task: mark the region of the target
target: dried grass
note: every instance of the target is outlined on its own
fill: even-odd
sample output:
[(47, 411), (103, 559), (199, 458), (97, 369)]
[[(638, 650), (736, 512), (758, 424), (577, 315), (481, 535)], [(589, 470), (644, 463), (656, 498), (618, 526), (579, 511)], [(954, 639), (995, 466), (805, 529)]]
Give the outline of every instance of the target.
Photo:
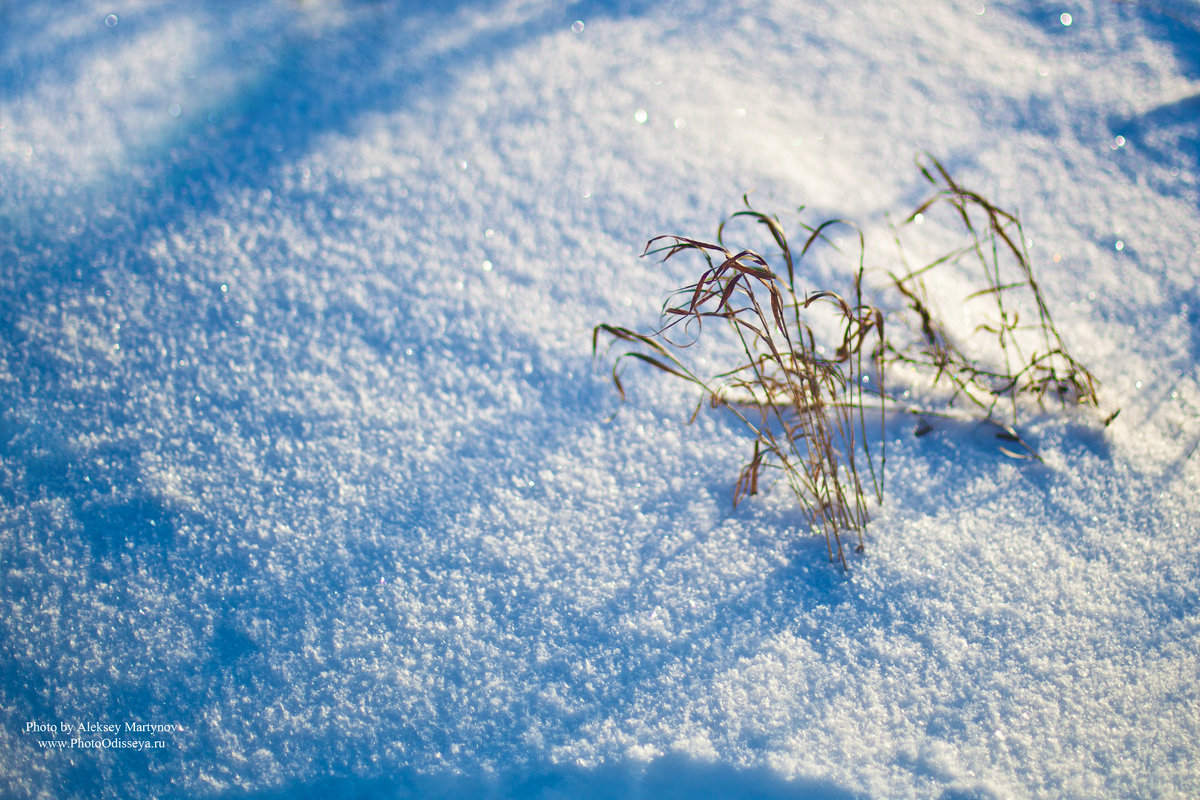
[[(787, 278), (777, 275), (762, 256), (749, 250), (732, 251), (723, 245), (723, 224), (716, 244), (678, 236), (661, 236), (649, 241), (643, 255), (662, 255), (663, 262), (683, 253), (700, 255), (704, 268), (698, 280), (675, 293), (665, 305), (657, 329), (648, 334), (602, 323), (593, 330), (593, 354), (597, 352), (601, 333), (635, 346), (615, 359), (612, 376), (618, 390), (624, 398), (621, 367), (625, 359), (635, 359), (701, 388), (701, 403), (730, 409), (754, 435), (752, 456), (740, 471), (733, 493), (734, 503), (758, 492), (760, 479), (766, 470), (777, 470), (796, 498), (813, 532), (825, 535), (830, 559), (847, 568), (844, 536), (853, 534), (857, 550), (863, 549), (862, 532), (869, 517), (863, 465), (879, 502), (883, 494), (883, 452), (877, 466), (867, 438), (863, 378), (882, 374), (883, 318), (878, 310), (861, 302), (861, 263), (853, 304), (830, 290), (798, 296), (795, 286), (795, 260), (778, 220), (754, 210), (747, 201), (747, 210), (739, 213), (767, 226), (779, 247)], [(740, 353), (737, 363), (713, 375), (701, 376), (682, 359), (712, 320), (735, 337)], [(838, 334), (834, 341), (823, 341), (812, 321), (821, 311), (831, 316)], [(799, 258), (821, 237), (827, 224), (810, 230)]]
[[(922, 174), (937, 190), (902, 223), (909, 226), (923, 215), (946, 209), (967, 234), (967, 244), (918, 268), (908, 268), (900, 247), (901, 271), (887, 273), (904, 302), (899, 315), (908, 339), (899, 344), (886, 337), (883, 312), (863, 300), (863, 236), (857, 229), (859, 253), (852, 303), (834, 291), (796, 292), (796, 264), (841, 220), (831, 220), (814, 227), (801, 223), (806, 239), (799, 253), (793, 253), (778, 218), (754, 210), (749, 203), (718, 228), (716, 244), (680, 236), (658, 236), (648, 242), (642, 256), (661, 255), (663, 263), (683, 253), (701, 257), (703, 270), (697, 280), (667, 298), (657, 328), (647, 333), (604, 323), (593, 329), (593, 357), (598, 355), (601, 335), (632, 347), (616, 357), (612, 369), (613, 382), (624, 400), (623, 365), (631, 358), (700, 388), (701, 396), (692, 419), (705, 403), (730, 410), (754, 436), (751, 458), (740, 470), (733, 492), (734, 503), (757, 493), (764, 471), (775, 470), (793, 493), (812, 533), (825, 536), (830, 560), (847, 569), (847, 535), (861, 552), (871, 495), (883, 502), (887, 406), (898, 406), (921, 417), (916, 436), (929, 432), (927, 416), (962, 416), (954, 412), (906, 407), (888, 396), (884, 384), (884, 365), (905, 364), (951, 390), (948, 405), (965, 398), (978, 420), (996, 428), (996, 437), (1021, 449), (1000, 448), (1015, 458), (1041, 458), (1016, 432), (1019, 410), (1027, 397), (1041, 406), (1051, 399), (1063, 405), (1099, 407), (1095, 378), (1068, 353), (1034, 275), (1019, 218), (957, 183), (935, 158), (917, 162)], [(983, 286), (962, 299), (991, 309), (967, 338), (970, 347), (957, 344), (928, 298), (928, 276), (965, 262), (977, 269)], [(736, 362), (713, 374), (700, 375), (685, 359), (713, 321), (736, 341)], [(784, 274), (777, 273), (759, 253), (725, 246), (725, 225), (741, 218), (766, 226), (779, 252)], [(867, 419), (879, 421), (878, 454), (872, 452)], [(997, 406), (1008, 400), (1012, 424), (995, 419)]]
[[(965, 398), (986, 419), (992, 421), (998, 404), (1008, 400), (1011, 426), (1017, 426), (1022, 398), (1032, 398), (1039, 406), (1051, 399), (1063, 405), (1099, 406), (1095, 377), (1068, 352), (1052, 320), (1045, 298), (1034, 276), (1023, 229), (1017, 217), (957, 183), (936, 159), (929, 158), (929, 166), (918, 161), (923, 176), (938, 189), (903, 222), (905, 226), (940, 208), (947, 209), (968, 235), (967, 244), (919, 268), (889, 273), (892, 283), (908, 305), (907, 327), (921, 332), (915, 341), (904, 344), (887, 342), (888, 361), (905, 363), (931, 375), (934, 385), (947, 384), (952, 388), (949, 405)], [(983, 287), (960, 299), (963, 306), (982, 300), (984, 321), (977, 325), (963, 344), (952, 337), (930, 301), (926, 282), (932, 275), (964, 262), (977, 272)]]

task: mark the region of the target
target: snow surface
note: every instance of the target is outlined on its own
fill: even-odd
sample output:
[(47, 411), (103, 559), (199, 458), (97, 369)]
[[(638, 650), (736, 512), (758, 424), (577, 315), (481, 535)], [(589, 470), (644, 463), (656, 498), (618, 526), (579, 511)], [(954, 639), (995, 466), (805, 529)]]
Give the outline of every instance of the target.
[[(1200, 795), (1200, 6), (1181, 0), (750, 2), (147, 2), (0, 4), (0, 682), (0, 794), (6, 797), (457, 797), (1186, 798)], [(1048, 415), (1023, 431), (1047, 463), (1012, 461), (970, 426), (889, 431), (888, 494), (848, 575), (832, 567), (782, 490), (730, 508), (731, 486), (748, 448), (744, 431), (716, 412), (685, 424), (695, 398), (663, 375), (631, 369), (624, 406), (590, 352), (594, 323), (650, 325), (666, 292), (689, 281), (693, 265), (637, 258), (646, 239), (661, 232), (709, 237), (748, 191), (767, 210), (853, 220), (864, 230), (870, 266), (895, 259), (889, 227), (927, 194), (912, 157), (934, 153), (964, 183), (1021, 212), (1038, 275), (1068, 345), (1099, 377), (1110, 429)], [(166, 743), (157, 750), (44, 748), (28, 724), (170, 723), (177, 731), (122, 736)], [(846, 283), (852, 264), (822, 258), (805, 263), (811, 289)]]

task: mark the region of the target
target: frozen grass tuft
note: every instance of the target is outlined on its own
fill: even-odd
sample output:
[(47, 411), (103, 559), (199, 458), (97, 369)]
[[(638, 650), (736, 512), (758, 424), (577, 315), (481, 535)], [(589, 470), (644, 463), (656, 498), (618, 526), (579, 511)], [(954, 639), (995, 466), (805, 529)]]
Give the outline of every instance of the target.
[[(666, 303), (657, 329), (648, 334), (602, 323), (593, 332), (594, 354), (602, 333), (635, 347), (617, 357), (611, 375), (623, 399), (621, 365), (629, 357), (701, 388), (696, 414), (706, 400), (712, 407), (728, 407), (755, 436), (751, 457), (741, 470), (733, 491), (733, 503), (758, 492), (761, 476), (773, 470), (790, 488), (814, 533), (825, 535), (830, 559), (847, 568), (844, 535), (853, 534), (857, 551), (863, 548), (862, 531), (869, 517), (863, 465), (877, 501), (883, 498), (883, 452), (877, 468), (865, 430), (864, 378), (881, 374), (884, 341), (882, 313), (861, 301), (861, 263), (852, 304), (832, 290), (798, 296), (795, 286), (795, 260), (778, 220), (754, 210), (747, 201), (747, 209), (734, 216), (748, 216), (769, 228), (786, 267), (786, 279), (775, 273), (763, 256), (749, 250), (730, 250), (724, 245), (722, 224), (716, 244), (678, 236), (660, 236), (649, 241), (643, 255), (662, 254), (663, 262), (683, 253), (699, 255), (703, 268), (698, 280), (675, 293)], [(737, 363), (703, 377), (683, 359), (713, 320), (736, 340)], [(821, 237), (825, 225), (810, 229), (800, 257)], [(882, 408), (876, 412), (882, 428)]]
[[(792, 491), (812, 532), (825, 535), (830, 560), (848, 569), (844, 537), (852, 533), (856, 551), (863, 550), (863, 531), (869, 519), (868, 494), (883, 502), (886, 408), (884, 365), (902, 363), (929, 377), (932, 386), (950, 385), (947, 407), (966, 399), (975, 418), (997, 428), (997, 438), (1021, 446), (1022, 452), (1001, 448), (1009, 457), (1041, 459), (1015, 430), (1022, 399), (1031, 397), (1041, 407), (1050, 399), (1064, 405), (1099, 407), (1095, 378), (1068, 353), (1034, 275), (1019, 218), (956, 182), (939, 161), (917, 164), (936, 192), (906, 218), (904, 226), (945, 208), (968, 235), (966, 244), (922, 266), (908, 267), (896, 233), (903, 270), (887, 272), (905, 304), (897, 313), (908, 332), (900, 343), (886, 337), (883, 312), (863, 300), (864, 243), (861, 231), (853, 303), (829, 289), (801, 295), (796, 292), (796, 265), (839, 219), (802, 227), (807, 239), (795, 255), (778, 219), (749, 206), (719, 225), (716, 244), (671, 234), (649, 240), (642, 256), (661, 254), (663, 262), (684, 253), (701, 257), (700, 278), (667, 298), (657, 328), (648, 333), (603, 323), (593, 329), (593, 356), (597, 355), (601, 333), (633, 347), (616, 357), (611, 376), (623, 400), (622, 365), (631, 358), (698, 387), (702, 393), (692, 419), (704, 404), (729, 409), (754, 435), (751, 457), (741, 469), (733, 491), (733, 503), (758, 492), (761, 476), (773, 469)], [(977, 269), (982, 287), (961, 299), (964, 304), (983, 304), (985, 319), (959, 345), (929, 301), (926, 279), (940, 269), (966, 262)], [(768, 228), (786, 274), (778, 274), (758, 252), (725, 246), (725, 226), (740, 217)], [(735, 363), (705, 375), (695, 367), (704, 360), (686, 357), (714, 320), (735, 341)], [(878, 460), (871, 450), (867, 428), (868, 414), (880, 427)], [(930, 430), (923, 416), (944, 413), (929, 409), (905, 409), (922, 417), (917, 436)], [(1009, 401), (1011, 425), (994, 419), (998, 405)]]
[[(1049, 399), (1064, 405), (1099, 406), (1095, 378), (1068, 351), (1052, 320), (1046, 300), (1034, 276), (1019, 218), (956, 182), (938, 160), (929, 157), (929, 165), (917, 161), (922, 174), (938, 190), (902, 223), (907, 226), (927, 214), (946, 209), (967, 234), (967, 244), (922, 266), (889, 273), (893, 284), (906, 301), (905, 327), (920, 334), (904, 344), (887, 341), (888, 361), (906, 363), (931, 376), (934, 385), (948, 384), (952, 389), (948, 404), (964, 399), (988, 420), (992, 420), (998, 405), (1007, 399), (1013, 427), (1018, 424), (1021, 398), (1032, 398), (1041, 406)], [(981, 306), (983, 319), (962, 344), (950, 334), (929, 299), (926, 282), (930, 276), (962, 262), (968, 262), (983, 286), (960, 299), (964, 306)]]

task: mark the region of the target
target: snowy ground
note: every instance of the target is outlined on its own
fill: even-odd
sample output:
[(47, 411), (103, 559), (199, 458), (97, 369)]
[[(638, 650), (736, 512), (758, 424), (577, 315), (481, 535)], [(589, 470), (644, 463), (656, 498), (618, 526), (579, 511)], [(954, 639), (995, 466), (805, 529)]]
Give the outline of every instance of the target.
[[(2, 4), (0, 18), (0, 790), (5, 797), (455, 797), (1186, 798), (1200, 792), (1200, 8), (1185, 0), (1021, 2), (454, 2), (116, 2)], [(869, 265), (895, 258), (887, 226), (927, 193), (912, 160), (920, 150), (936, 154), (964, 183), (1021, 212), (1039, 276), (1067, 343), (1098, 376), (1106, 410), (1123, 409), (1109, 430), (1048, 416), (1024, 430), (1047, 464), (1012, 461), (968, 427), (889, 432), (888, 496), (847, 576), (831, 566), (782, 490), (730, 508), (730, 486), (747, 452), (744, 433), (716, 412), (685, 425), (695, 398), (663, 376), (633, 369), (624, 406), (591, 358), (591, 327), (600, 321), (647, 326), (690, 267), (636, 258), (653, 234), (710, 236), (747, 190), (770, 211), (852, 219), (865, 231)], [(850, 279), (845, 261), (809, 263), (813, 290)], [(68, 739), (162, 742), (158, 750), (41, 746)], [(60, 725), (119, 724), (121, 734), (64, 732)], [(137, 723), (172, 725), (172, 731), (128, 732)]]

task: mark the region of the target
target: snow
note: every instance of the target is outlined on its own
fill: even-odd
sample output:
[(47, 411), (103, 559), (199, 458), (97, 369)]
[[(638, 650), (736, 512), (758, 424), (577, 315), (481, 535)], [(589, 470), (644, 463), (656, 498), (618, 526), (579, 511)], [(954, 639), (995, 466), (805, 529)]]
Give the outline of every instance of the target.
[[(13, 797), (508, 797), (1185, 798), (1200, 795), (1200, 216), (1200, 9), (1184, 0), (1133, 2), (533, 2), (122, 2), (4, 5), (0, 13), (0, 555), (0, 793)], [(688, 264), (637, 258), (654, 234), (710, 236), (746, 193), (785, 220), (852, 219), (864, 232), (870, 266), (896, 258), (889, 228), (928, 193), (912, 158), (933, 153), (965, 184), (1020, 212), (1039, 279), (1067, 345), (1097, 376), (1110, 427), (1056, 414), (1033, 418), (1021, 430), (1046, 463), (1008, 460), (986, 432), (966, 424), (888, 430), (887, 494), (847, 575), (828, 563), (823, 539), (804, 536), (794, 503), (781, 488), (731, 508), (731, 490), (748, 445), (736, 422), (708, 409), (686, 425), (697, 398), (663, 375), (631, 368), (624, 405), (590, 351), (593, 324), (651, 325), (667, 292), (692, 280)], [(41, 746), (62, 725), (112, 724), (155, 749)], [(807, 289), (847, 287), (854, 264), (827, 256), (804, 262)], [(930, 248), (952, 235), (928, 220)], [(172, 725), (171, 731), (128, 732), (137, 723)]]

